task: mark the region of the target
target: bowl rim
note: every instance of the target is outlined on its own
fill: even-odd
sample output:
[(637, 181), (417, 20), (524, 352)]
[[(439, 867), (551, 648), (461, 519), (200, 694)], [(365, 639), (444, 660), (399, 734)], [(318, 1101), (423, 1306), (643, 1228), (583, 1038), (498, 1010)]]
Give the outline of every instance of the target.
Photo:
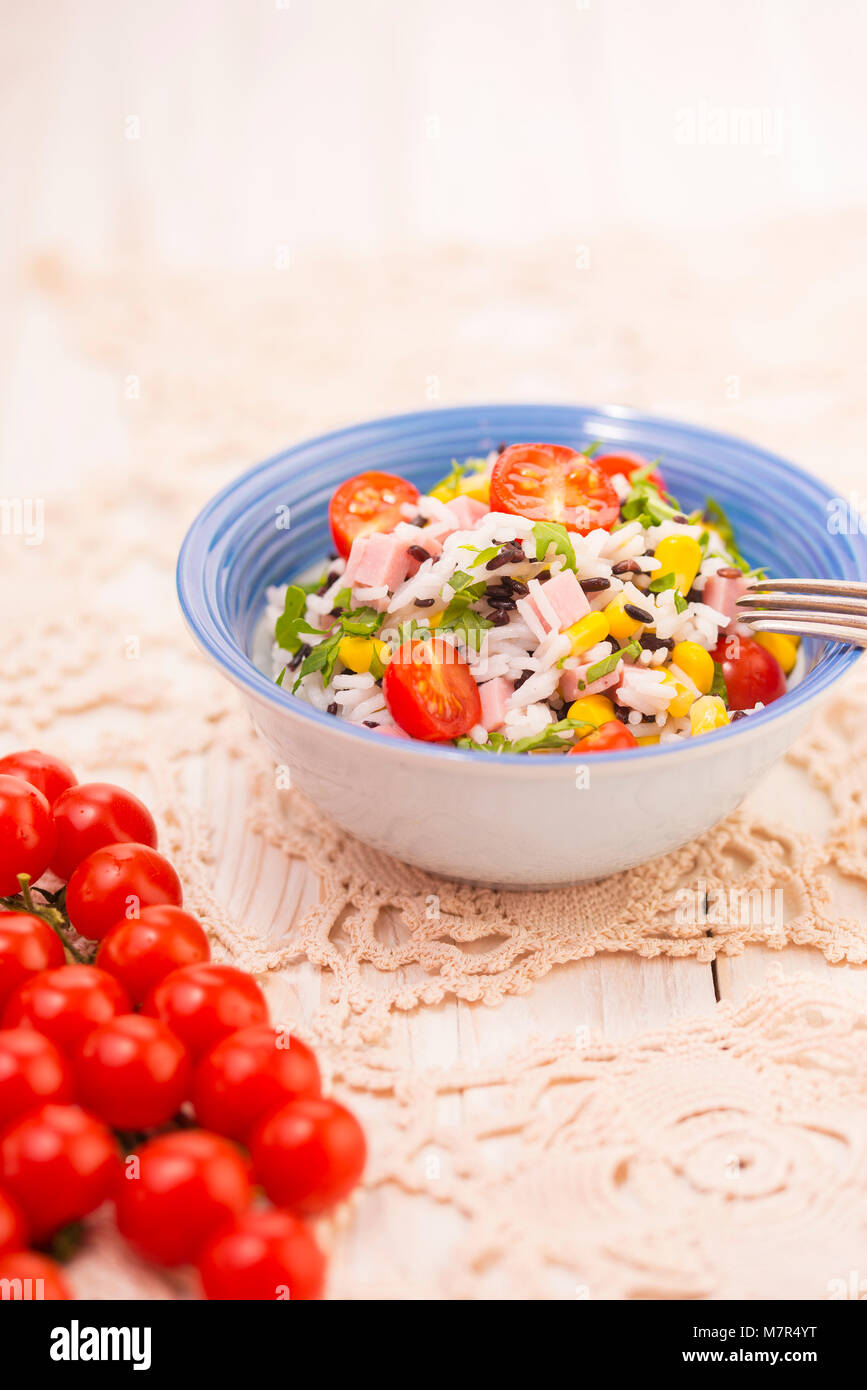
[[(565, 757), (494, 753), (411, 739), (393, 739), (332, 716), (283, 690), (264, 674), (231, 635), (222, 616), (216, 622), (205, 590), (203, 558), (213, 534), (211, 527), (233, 495), (277, 465), (286, 465), (289, 477), (303, 465), (302, 454), (311, 447), (327, 447), (366, 433), (437, 422), (441, 428), (450, 420), (469, 420), (487, 412), (546, 411), (576, 413), (676, 432), (683, 440), (748, 450), (754, 460), (777, 466), (831, 500), (836, 496), (825, 482), (800, 466), (741, 437), (621, 405), (595, 405), (576, 402), (525, 402), (501, 401), (457, 405), (376, 417), (306, 438), (250, 466), (216, 493), (195, 516), (180, 547), (176, 570), (176, 585), (181, 612), (195, 640), (233, 682), (288, 715), (328, 727), (333, 735), (359, 740), (387, 757), (407, 755), (446, 764), (494, 768), (526, 765), (558, 775), (574, 777), (576, 764), (567, 764)], [(614, 764), (625, 767), (640, 759), (692, 757), (721, 748), (725, 740), (760, 735), (765, 727), (824, 694), (855, 665), (863, 652), (833, 644), (831, 650), (841, 656), (831, 671), (820, 661), (792, 691), (746, 720), (739, 720), (705, 737), (589, 755), (593, 766)], [(837, 534), (849, 546), (846, 559), (854, 577), (867, 578), (867, 539), (861, 532)]]

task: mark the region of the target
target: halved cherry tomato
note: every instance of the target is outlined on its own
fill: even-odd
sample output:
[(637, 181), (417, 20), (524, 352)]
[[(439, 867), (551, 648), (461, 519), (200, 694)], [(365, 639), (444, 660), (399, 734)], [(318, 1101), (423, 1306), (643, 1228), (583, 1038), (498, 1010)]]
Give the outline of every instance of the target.
[(0, 1131), (21, 1115), (51, 1102), (65, 1104), (72, 1101), (74, 1092), (70, 1064), (53, 1042), (41, 1033), (25, 1026), (0, 1030)]
[(182, 905), (181, 882), (169, 861), (149, 846), (137, 843), (120, 843), (108, 845), (96, 850), (80, 863), (71, 876), (66, 890), (66, 909), (72, 926), (88, 940), (100, 940), (121, 918), (137, 916), (143, 907), (164, 904)]
[(556, 522), (582, 535), (599, 528), (609, 529), (619, 516), (619, 499), (606, 473), (585, 455), (563, 446), (536, 443), (512, 445), (499, 456), (492, 470), (490, 505), (492, 510), (526, 517), (530, 520)]
[(438, 639), (412, 639), (401, 646), (392, 656), (385, 670), (383, 690), (387, 705), (397, 724), (412, 737), (427, 741), (446, 741), (461, 737), (482, 720), (482, 712), (479, 691), (468, 664), (450, 644)]
[(569, 755), (615, 751), (638, 747), (637, 740), (629, 728), (618, 720), (610, 720), (575, 743), (569, 751)]
[(0, 774), (18, 777), (36, 787), (46, 798), (51, 807), (59, 796), (77, 782), (74, 772), (65, 762), (53, 756), (31, 748), (10, 754), (0, 760)]
[(56, 1262), (48, 1257), (31, 1250), (20, 1250), (0, 1255), (0, 1280), (10, 1291), (9, 1296), (11, 1300), (26, 1301), (53, 1301), (70, 1300), (72, 1296), (63, 1276), (61, 1268)]
[(133, 1005), (140, 1004), (150, 990), (171, 972), (184, 966), (210, 960), (210, 947), (206, 934), (197, 919), (181, 908), (171, 904), (161, 904), (142, 908), (138, 918), (119, 920), (102, 939), (95, 963), (119, 981), (128, 994)]
[(242, 1301), (315, 1300), (321, 1297), (325, 1273), (325, 1259), (307, 1224), (292, 1213), (276, 1209), (259, 1210), (251, 1209), (218, 1235), (205, 1247), (198, 1265), (203, 1291), (208, 1300)]
[(715, 662), (721, 664), (728, 696), (729, 710), (750, 710), (759, 702), (767, 705), (786, 693), (786, 677), (778, 661), (768, 650), (753, 639), (735, 634), (725, 634), (719, 640), (711, 654)]
[(79, 1106), (48, 1104), (21, 1117), (6, 1129), (0, 1137), (0, 1183), (22, 1209), (29, 1223), (33, 1239), (38, 1242), (69, 1222), (78, 1220), (95, 1210), (109, 1194), (116, 1181), (120, 1166), (117, 1144), (108, 1128)]
[[(648, 467), (650, 460), (634, 453), (613, 453), (593, 456), (592, 461), (595, 466), (605, 472), (609, 478), (619, 474), (629, 479), (635, 471)], [(655, 470), (647, 474), (647, 480), (662, 492), (666, 491), (664, 481), (660, 473)]]
[(51, 868), (61, 878), (68, 879), (80, 862), (103, 846), (125, 842), (135, 842), (155, 849), (158, 843), (155, 823), (146, 806), (136, 796), (122, 788), (108, 783), (84, 783), (70, 788), (60, 796), (53, 808), (57, 834), (57, 844), (52, 860)]
[(370, 470), (347, 480), (337, 488), (329, 503), (329, 522), (335, 545), (339, 553), (345, 557), (349, 555), (353, 541), (357, 536), (392, 530), (404, 517), (402, 508), (405, 503), (415, 504), (419, 496), (418, 488), (400, 476)]
[(165, 1123), (174, 1116), (188, 1097), (192, 1080), (192, 1069), (186, 1048), (161, 1020), (134, 1014), (118, 1015), (89, 1032), (76, 1057), (77, 1096), (83, 1106), (113, 1128), (121, 1130), (147, 1130)]
[(37, 881), (48, 867), (56, 846), (56, 831), (48, 801), (37, 788), (16, 776), (0, 775), (0, 896), (10, 896), (19, 893), (18, 874), (28, 874), (33, 882)]
[(26, 913), (2, 912), (0, 916), (0, 1012), (17, 986), (43, 970), (62, 966), (66, 959), (63, 946), (56, 932), (42, 919)]
[(117, 1015), (129, 1012), (130, 1006), (125, 992), (117, 981), (101, 969), (83, 964), (72, 964), (42, 972), (23, 983), (10, 997), (3, 1015), (3, 1029), (31, 1028), (43, 1034), (68, 1056), (73, 1055), (92, 1029)]

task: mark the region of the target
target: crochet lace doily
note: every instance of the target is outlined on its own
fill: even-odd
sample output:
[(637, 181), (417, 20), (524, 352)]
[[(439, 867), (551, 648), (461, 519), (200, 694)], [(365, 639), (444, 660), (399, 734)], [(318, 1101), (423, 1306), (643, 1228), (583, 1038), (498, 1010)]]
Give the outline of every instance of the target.
[[(194, 649), (176, 610), (173, 570), (179, 540), (201, 503), (243, 465), (294, 439), (345, 419), (423, 402), (432, 378), (452, 381), (452, 397), (575, 393), (561, 364), (580, 340), (573, 315), (557, 308), (567, 288), (559, 271), (528, 260), (512, 265), (515, 293), (549, 324), (532, 353), (541, 386), (529, 376), (519, 347), (498, 342), (486, 372), (474, 365), (490, 295), (505, 292), (490, 263), (456, 256), (424, 266), (329, 267), (327, 276), (228, 281), (155, 278), (144, 270), (85, 277), (52, 260), (30, 268), (20, 312), (49, 317), (60, 355), (116, 384), (118, 455), (87, 458), (86, 440), (69, 440), (75, 462), (45, 494), (45, 543), (3, 536), (5, 658), (0, 673), (2, 745), (53, 747), (83, 774), (128, 783), (149, 799), (160, 819), (162, 843), (182, 873), (188, 905), (206, 921), (217, 955), (257, 973), (278, 1017), (320, 1047), (332, 1085), (364, 1116), (373, 1144), (365, 1190), (321, 1232), (332, 1251), (331, 1291), (338, 1295), (482, 1297), (827, 1297), (867, 1260), (867, 1068), (863, 1067), (867, 996), (829, 978), (775, 979), (745, 1003), (616, 1043), (577, 1027), (569, 1036), (517, 1036), (511, 1055), (484, 1056), (477, 1065), (418, 1065), (402, 1031), (406, 1017), (498, 1003), (528, 992), (557, 967), (605, 952), (711, 960), (761, 944), (814, 946), (830, 963), (866, 963), (864, 823), (865, 678), (850, 678), (755, 799), (698, 841), (644, 868), (598, 883), (539, 894), (479, 890), (433, 878), (354, 842), (278, 781), (233, 691)], [(651, 325), (610, 327), (604, 276), (583, 291), (582, 311), (608, 324), (584, 397), (624, 395), (656, 405), (663, 377), (650, 352)], [(186, 1295), (189, 1281), (144, 1268), (121, 1249), (103, 1213), (71, 1267), (76, 1292), (103, 1297)], [(678, 921), (678, 889), (698, 883), (713, 890), (781, 890), (785, 909), (776, 925)], [(389, 353), (411, 304), (426, 303), (426, 334)], [(425, 298), (433, 272), (452, 285), (461, 313)], [(662, 269), (654, 293), (662, 316), (680, 291)], [(698, 369), (684, 349), (671, 349), (685, 394)], [(758, 416), (773, 433), (767, 401), (778, 380), (769, 372)], [(834, 464), (842, 488), (849, 477), (845, 449)], [(26, 461), (15, 486), (31, 496)], [(797, 364), (788, 363), (788, 389), (797, 390)], [(366, 352), (368, 329), (381, 353)]]

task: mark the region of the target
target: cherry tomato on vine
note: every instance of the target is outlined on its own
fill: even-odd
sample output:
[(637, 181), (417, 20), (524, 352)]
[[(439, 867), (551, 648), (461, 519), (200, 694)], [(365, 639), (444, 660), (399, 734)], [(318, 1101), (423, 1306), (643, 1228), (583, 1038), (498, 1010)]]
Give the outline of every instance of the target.
[[(650, 461), (637, 454), (625, 452), (600, 455), (594, 455), (592, 459), (593, 465), (605, 473), (609, 478), (619, 475), (626, 477), (628, 481), (637, 470), (648, 468)], [(665, 491), (664, 481), (659, 471), (653, 470), (647, 476), (647, 481), (652, 484), (661, 492)]]
[(224, 1138), (199, 1130), (186, 1130), (158, 1136), (136, 1149), (137, 1167), (127, 1167), (116, 1188), (117, 1226), (123, 1236), (144, 1256), (166, 1266), (193, 1262), (206, 1242), (246, 1210), (252, 1197), (248, 1163), (237, 1147)]
[(140, 1004), (149, 991), (171, 972), (186, 965), (209, 961), (210, 945), (201, 924), (189, 913), (171, 903), (142, 908), (138, 918), (121, 920), (114, 925), (102, 939), (95, 963), (111, 974), (122, 984), (134, 1005)]
[(107, 1127), (79, 1106), (48, 1104), (19, 1118), (0, 1135), (0, 1184), (20, 1206), (29, 1222), (34, 1241), (44, 1239), (62, 1226), (88, 1215), (106, 1199), (116, 1182), (119, 1169), (119, 1156), (114, 1138)]
[(0, 1190), (0, 1257), (8, 1252), (21, 1250), (29, 1243), (29, 1227), (23, 1212), (17, 1203), (4, 1191)]
[(0, 912), (0, 1012), (16, 988), (26, 980), (43, 970), (64, 965), (66, 959), (62, 942), (54, 930), (41, 918), (26, 913)]
[(767, 705), (786, 693), (786, 677), (778, 661), (768, 650), (752, 638), (732, 634), (722, 636), (711, 653), (713, 660), (721, 665), (728, 696), (728, 705), (731, 710), (750, 710), (759, 702)]
[(212, 1240), (203, 1250), (197, 1267), (206, 1299), (231, 1301), (318, 1300), (322, 1294), (325, 1272), (325, 1259), (307, 1225), (291, 1212), (275, 1209), (250, 1210)]
[(268, 1009), (262, 990), (252, 977), (231, 966), (211, 963), (202, 963), (178, 969), (164, 978), (147, 996), (142, 1009), (143, 1014), (162, 1019), (182, 1041), (195, 1060), (226, 1036), (241, 1028), (268, 1021)]
[(18, 874), (28, 874), (33, 882), (39, 879), (48, 867), (54, 852), (57, 834), (49, 805), (44, 795), (30, 784), (14, 776), (0, 775), (0, 897), (12, 896), (19, 892)]
[(509, 446), (499, 457), (492, 470), (490, 501), (491, 510), (522, 516), (535, 522), (545, 521), (561, 524), (583, 535), (597, 528), (609, 529), (619, 516), (619, 500), (607, 474), (585, 455), (563, 446), (533, 443)]
[(67, 880), (78, 865), (96, 850), (108, 845), (133, 842), (157, 849), (157, 832), (153, 818), (144, 803), (127, 790), (112, 784), (95, 782), (75, 785), (61, 795), (53, 809), (57, 832), (57, 844), (51, 867), (59, 877)]
[(346, 1197), (358, 1183), (366, 1162), (366, 1141), (359, 1122), (345, 1107), (328, 1098), (309, 1098), (290, 1102), (264, 1120), (254, 1134), (251, 1145), (254, 1170), (268, 1196), (275, 1204), (292, 1208), (308, 1214), (319, 1213)]
[(0, 1030), (0, 1131), (24, 1113), (51, 1102), (65, 1104), (73, 1101), (74, 1093), (72, 1074), (68, 1060), (48, 1038), (29, 1027)]
[(340, 555), (348, 557), (355, 537), (382, 531), (391, 531), (400, 521), (405, 520), (402, 509), (405, 504), (414, 504), (419, 498), (419, 491), (413, 484), (398, 476), (382, 472), (367, 471), (348, 479), (335, 490), (329, 505), (329, 521), (334, 544)]
[(42, 972), (23, 983), (9, 999), (3, 1017), (3, 1028), (31, 1028), (43, 1034), (68, 1056), (73, 1055), (92, 1029), (119, 1014), (129, 1013), (130, 1006), (126, 994), (118, 982), (104, 971), (90, 965), (74, 964)]
[(66, 909), (73, 927), (89, 940), (100, 940), (122, 917), (138, 915), (142, 908), (162, 904), (181, 905), (183, 895), (179, 878), (169, 861), (149, 846), (137, 843), (120, 843), (106, 846), (95, 851), (78, 865), (68, 883), (66, 894)]
[(146, 1130), (165, 1123), (175, 1115), (189, 1095), (192, 1077), (190, 1059), (183, 1045), (161, 1021), (135, 1014), (117, 1015), (88, 1033), (75, 1059), (76, 1082), (79, 1102), (110, 1127), (122, 1130)]
[(29, 1301), (55, 1301), (68, 1300), (72, 1297), (60, 1266), (48, 1257), (31, 1250), (19, 1250), (0, 1255), (0, 1281), (7, 1282), (12, 1291), (10, 1295), (12, 1300)]
[(569, 755), (583, 755), (588, 753), (617, 751), (639, 747), (636, 737), (629, 728), (618, 720), (614, 719), (605, 722), (589, 734), (578, 740), (569, 751)]
[(36, 787), (45, 797), (51, 808), (62, 793), (78, 782), (71, 768), (60, 759), (35, 749), (13, 752), (0, 760), (0, 775), (15, 776)]
[(197, 1119), (206, 1128), (245, 1143), (255, 1125), (268, 1114), (294, 1098), (320, 1095), (321, 1083), (319, 1069), (313, 1052), (297, 1038), (263, 1024), (240, 1029), (223, 1039), (202, 1058), (196, 1070), (193, 1086), (193, 1101)]
[(387, 705), (397, 724), (412, 737), (427, 741), (446, 741), (463, 736), (483, 718), (478, 686), (468, 665), (450, 644), (434, 638), (430, 640), (411, 640), (403, 644), (392, 656), (385, 670), (383, 690)]

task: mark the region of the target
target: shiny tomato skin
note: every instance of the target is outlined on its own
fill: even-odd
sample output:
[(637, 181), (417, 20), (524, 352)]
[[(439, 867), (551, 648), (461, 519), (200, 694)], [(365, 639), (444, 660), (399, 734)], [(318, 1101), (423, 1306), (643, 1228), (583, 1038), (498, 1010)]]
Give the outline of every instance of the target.
[(222, 1040), (201, 1059), (194, 1078), (193, 1103), (197, 1119), (204, 1127), (243, 1143), (247, 1142), (254, 1127), (266, 1116), (289, 1101), (302, 1097), (318, 1096), (322, 1090), (319, 1069), (313, 1052), (297, 1038), (267, 1025), (255, 1025), (234, 1032)]
[(63, 945), (55, 931), (41, 918), (26, 913), (0, 912), (0, 1013), (15, 989), (26, 980), (46, 969), (62, 966), (66, 959)]
[(191, 914), (172, 904), (161, 904), (142, 908), (138, 918), (119, 920), (102, 939), (96, 958), (96, 964), (120, 981), (134, 1006), (140, 1004), (152, 988), (173, 971), (187, 965), (209, 961), (210, 946), (202, 925)]
[(291, 1212), (271, 1208), (266, 1210), (249, 1210), (205, 1246), (198, 1263), (199, 1274), (205, 1298), (212, 1301), (308, 1301), (321, 1299), (324, 1285), (326, 1261), (307, 1224)]
[(323, 1211), (349, 1195), (360, 1179), (366, 1162), (367, 1148), (363, 1130), (353, 1114), (333, 1099), (319, 1097), (290, 1102), (265, 1119), (254, 1132), (251, 1148), (254, 1171), (270, 1199), (276, 1204), (312, 1215)]
[(589, 753), (608, 752), (630, 749), (639, 746), (635, 737), (627, 726), (615, 719), (607, 721), (589, 734), (577, 741), (569, 751), (569, 755), (581, 755)]
[[(625, 452), (600, 455), (594, 455), (592, 461), (595, 466), (600, 469), (609, 477), (613, 477), (619, 474), (629, 479), (635, 471), (648, 467), (650, 461), (637, 454)], [(665, 491), (664, 481), (659, 471), (653, 470), (647, 476), (647, 481), (653, 484), (661, 492)]]
[(341, 556), (348, 557), (354, 538), (380, 531), (388, 532), (405, 519), (402, 509), (404, 504), (415, 504), (419, 497), (418, 489), (411, 483), (399, 476), (377, 471), (369, 471), (354, 476), (339, 486), (332, 497), (329, 506), (329, 522), (335, 546)]
[[(0, 1255), (0, 1281), (20, 1281), (20, 1301), (63, 1301), (73, 1299), (59, 1264), (50, 1258), (33, 1250), (17, 1250)], [(14, 1293), (13, 1299), (18, 1298), (18, 1293)]]
[(729, 710), (750, 710), (759, 701), (766, 705), (786, 694), (786, 678), (781, 666), (770, 652), (752, 638), (729, 633), (721, 637), (710, 655), (721, 665), (728, 695)]
[(162, 1135), (145, 1142), (135, 1152), (138, 1164), (126, 1167), (116, 1189), (117, 1226), (123, 1237), (144, 1257), (169, 1266), (193, 1262), (206, 1242), (247, 1211), (252, 1195), (248, 1161), (230, 1141), (202, 1130), (191, 1129)]
[(113, 1190), (119, 1170), (119, 1157), (116, 1142), (106, 1126), (79, 1106), (48, 1104), (19, 1118), (0, 1135), (0, 1183), (20, 1206), (29, 1222), (33, 1239), (39, 1242), (70, 1221), (79, 1220), (97, 1208)]
[(48, 800), (35, 787), (16, 776), (0, 775), (0, 897), (12, 896), (20, 891), (18, 874), (28, 874), (32, 882), (36, 882), (48, 868), (54, 852), (57, 834)]
[(144, 803), (124, 788), (107, 783), (94, 782), (75, 785), (62, 794), (52, 808), (57, 830), (57, 844), (52, 860), (52, 869), (60, 878), (67, 880), (79, 864), (96, 850), (105, 846), (132, 841), (156, 849), (158, 841), (154, 820)]
[(29, 1243), (29, 1225), (19, 1205), (4, 1191), (0, 1190), (0, 1257), (11, 1251), (22, 1250)]
[(47, 1103), (68, 1104), (74, 1099), (74, 1087), (72, 1071), (68, 1060), (49, 1038), (27, 1026), (0, 1030), (0, 1131), (20, 1116)]
[(179, 878), (169, 861), (151, 847), (137, 843), (120, 843), (105, 846), (95, 851), (78, 865), (67, 884), (66, 909), (71, 923), (80, 934), (90, 940), (100, 940), (122, 918), (128, 915), (134, 916), (146, 907), (163, 904), (182, 905), (183, 895)]
[(134, 1014), (117, 1016), (89, 1032), (77, 1054), (75, 1065), (78, 1098), (81, 1104), (112, 1128), (123, 1130), (146, 1130), (164, 1124), (176, 1114), (189, 1095), (192, 1079), (192, 1069), (188, 1053), (182, 1044), (160, 1020)]
[(78, 782), (70, 766), (58, 758), (35, 749), (30, 749), (9, 754), (0, 760), (0, 775), (15, 776), (36, 787), (45, 797), (51, 808), (62, 793)]
[(499, 457), (492, 470), (490, 500), (491, 510), (526, 517), (535, 522), (545, 521), (561, 524), (583, 535), (594, 529), (609, 529), (619, 517), (619, 500), (608, 476), (595, 465), (595, 461), (567, 447), (547, 444), (519, 444), (508, 447)]
[(467, 734), (482, 718), (481, 701), (477, 684), (468, 665), (449, 644), (435, 638), (431, 640), (414, 639), (404, 643), (392, 656), (385, 670), (383, 690), (387, 705), (397, 724), (412, 737), (426, 741), (449, 741)]
[(149, 1016), (161, 1018), (182, 1041), (194, 1059), (198, 1059), (225, 1037), (239, 1029), (268, 1022), (267, 1003), (260, 987), (251, 976), (233, 967), (209, 962), (184, 967), (171, 973), (152, 989), (143, 1004), (142, 1012)]
[(130, 1004), (120, 984), (104, 971), (85, 964), (71, 964), (42, 972), (23, 983), (13, 994), (8, 1002), (3, 1015), (3, 1028), (31, 1028), (43, 1034), (69, 1057), (73, 1056), (91, 1029), (107, 1021), (116, 1015), (129, 1012)]

